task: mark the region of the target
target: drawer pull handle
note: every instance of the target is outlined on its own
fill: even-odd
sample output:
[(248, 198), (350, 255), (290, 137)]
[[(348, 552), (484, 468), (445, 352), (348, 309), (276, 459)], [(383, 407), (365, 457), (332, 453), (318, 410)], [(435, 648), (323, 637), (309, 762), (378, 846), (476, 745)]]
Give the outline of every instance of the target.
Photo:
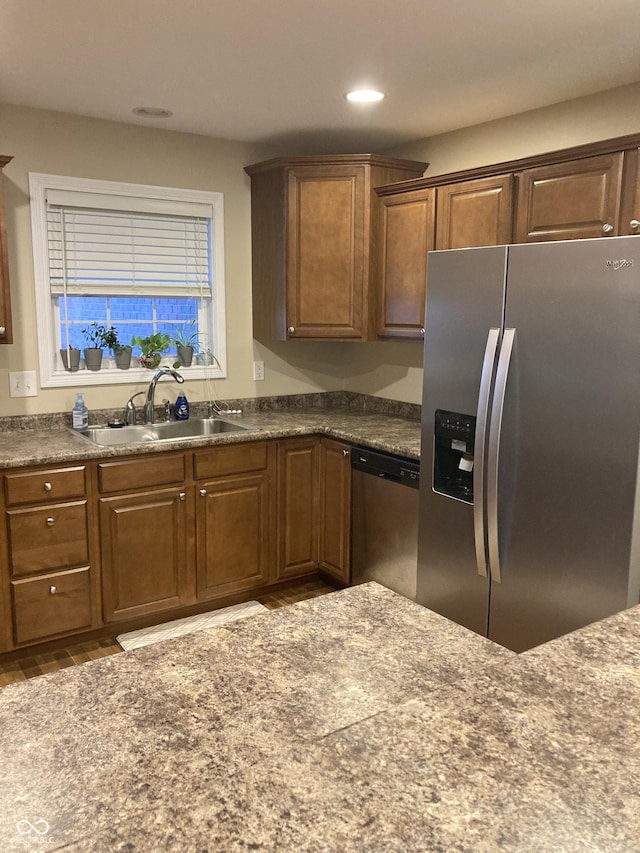
[(52, 517), (48, 517), (46, 521), (47, 525), (47, 526), (52, 527), (54, 524), (54, 518)]
[(207, 495), (207, 490), (205, 489), (200, 489), (200, 494), (203, 498), (204, 497)]
[(44, 485), (44, 489), (46, 492), (50, 492), (52, 490), (52, 486), (50, 482), (45, 482)]
[(51, 585), (49, 591), (51, 595), (55, 595), (57, 592), (57, 588), (55, 585)]

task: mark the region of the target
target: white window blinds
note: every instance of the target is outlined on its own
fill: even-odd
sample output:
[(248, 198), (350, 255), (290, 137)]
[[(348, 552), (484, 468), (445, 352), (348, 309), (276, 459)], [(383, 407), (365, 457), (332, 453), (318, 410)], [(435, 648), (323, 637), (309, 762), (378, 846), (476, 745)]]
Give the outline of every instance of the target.
[(145, 210), (140, 210), (142, 200), (123, 196), (55, 190), (48, 190), (47, 195), (47, 233), (50, 286), (53, 295), (150, 295), (210, 297), (212, 287), (211, 208), (204, 204), (170, 204), (172, 212), (166, 213), (168, 204), (160, 199), (143, 199)]

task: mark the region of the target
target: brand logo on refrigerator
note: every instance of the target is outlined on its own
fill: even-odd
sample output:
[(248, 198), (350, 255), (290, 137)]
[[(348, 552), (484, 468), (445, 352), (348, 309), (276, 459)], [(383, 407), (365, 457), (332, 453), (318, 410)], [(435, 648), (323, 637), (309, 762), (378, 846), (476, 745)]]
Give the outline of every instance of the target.
[(612, 269), (616, 271), (622, 269), (633, 267), (634, 263), (632, 259), (621, 259), (617, 260), (606, 260), (606, 266), (608, 269)]

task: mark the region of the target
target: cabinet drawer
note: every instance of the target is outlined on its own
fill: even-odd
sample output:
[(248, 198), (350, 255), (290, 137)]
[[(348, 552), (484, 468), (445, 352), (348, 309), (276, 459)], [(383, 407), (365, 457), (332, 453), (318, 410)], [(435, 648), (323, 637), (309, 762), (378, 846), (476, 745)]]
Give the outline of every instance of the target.
[(86, 501), (52, 505), (35, 509), (14, 510), (7, 512), (7, 529), (8, 533), (10, 570), (13, 576), (30, 574), (55, 569), (86, 565), (88, 561), (87, 510)]
[(14, 613), (14, 637), (17, 645), (91, 627), (91, 610), (89, 569), (85, 567), (36, 578), (11, 581), (11, 590)]
[(6, 502), (8, 506), (46, 502), (85, 496), (85, 476), (86, 466), (42, 470), (36, 472), (8, 474), (4, 476), (4, 485)]
[(185, 479), (185, 455), (169, 455), (161, 454), (156, 457), (129, 461), (102, 463), (98, 464), (98, 474), (99, 488), (102, 493), (118, 492), (127, 490), (175, 484), (181, 484)]
[(263, 442), (248, 442), (246, 443), (214, 448), (194, 454), (194, 478), (210, 478), (265, 469), (267, 465), (267, 444)]

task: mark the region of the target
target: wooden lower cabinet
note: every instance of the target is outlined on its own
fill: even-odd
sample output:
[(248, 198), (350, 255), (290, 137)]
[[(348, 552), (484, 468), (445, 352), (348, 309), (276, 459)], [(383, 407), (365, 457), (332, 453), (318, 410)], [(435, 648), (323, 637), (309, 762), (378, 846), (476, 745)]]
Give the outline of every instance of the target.
[(277, 542), (276, 575), (278, 579), (292, 578), (318, 569), (318, 471), (319, 445), (317, 437), (282, 440), (278, 444), (277, 506)]
[(336, 580), (346, 584), (350, 582), (351, 549), (351, 447), (342, 443), (324, 438), (320, 440), (319, 511), (319, 566)]
[(103, 609), (105, 622), (121, 621), (177, 608), (189, 602), (189, 555), (187, 546), (188, 496), (182, 488), (172, 487), (113, 497), (101, 498), (99, 504), (103, 588)]
[(219, 478), (196, 486), (197, 595), (198, 599), (214, 598), (266, 585), (270, 579), (270, 524), (269, 475), (267, 470)]
[(92, 604), (89, 566), (31, 578), (19, 579), (11, 582), (11, 595), (14, 618), (14, 638), (17, 645), (46, 640), (55, 637), (90, 629), (92, 625)]

